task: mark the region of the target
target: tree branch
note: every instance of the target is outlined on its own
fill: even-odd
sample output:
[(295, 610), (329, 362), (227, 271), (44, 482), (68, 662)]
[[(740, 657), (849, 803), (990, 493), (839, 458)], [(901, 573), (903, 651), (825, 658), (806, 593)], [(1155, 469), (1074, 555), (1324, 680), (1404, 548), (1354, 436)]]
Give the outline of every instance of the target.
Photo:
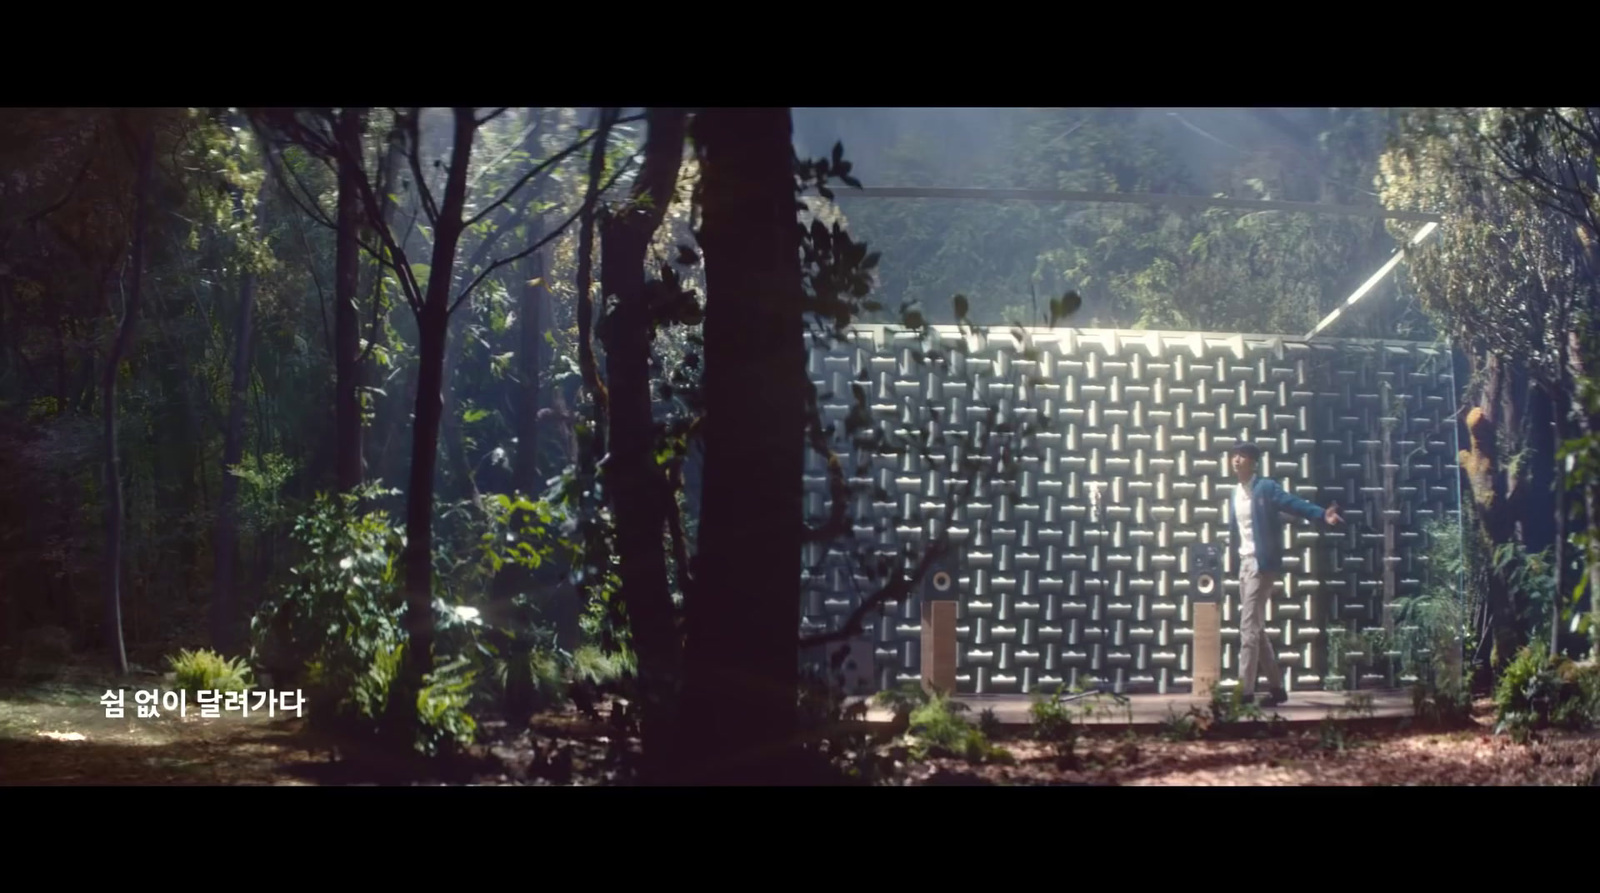
[(481, 210), (466, 222), (465, 226), (470, 228), (507, 201), (532, 179), (560, 162), (593, 141), (600, 132), (598, 129), (588, 136), (584, 137), (560, 152), (534, 166), (521, 177), (497, 199)]
[[(404, 295), (413, 312), (420, 314), (422, 305), (423, 293), (401, 245), (397, 243), (384, 215), (383, 206), (376, 195), (370, 180), (365, 174), (363, 169), (363, 174), (355, 179), (370, 228), (379, 235), (381, 241), (392, 259), (387, 259), (375, 252), (368, 251), (380, 262), (395, 270)], [(403, 125), (397, 124), (397, 130)]]
[(305, 251), (307, 267), (319, 297), (319, 315), (323, 325), (325, 337), (325, 346), (330, 357), (335, 355), (330, 325), (327, 316), (327, 305), (326, 298), (316, 271), (315, 256), (299, 219), (295, 218), (295, 225)]
[(439, 215), (438, 208), (427, 186), (420, 155), (420, 108), (413, 108), (404, 116), (402, 127), (407, 137), (406, 155), (412, 170), (422, 209), (430, 224), (437, 227)]
[(681, 514), (675, 495), (683, 489), (682, 458), (678, 458), (671, 463), (666, 474), (664, 492), (665, 506), (674, 563), (680, 591), (684, 596), (688, 600), (694, 583)]
[[(285, 196), (301, 211), (316, 222), (330, 229), (336, 229), (336, 223), (320, 208), (320, 202), (281, 156), (281, 147), (276, 151), (264, 151), (263, 155), (267, 160), (269, 169), (279, 183)], [(300, 186), (312, 206), (306, 206), (295, 193), (289, 182), (291, 179)], [(266, 135), (262, 134), (264, 142), (268, 139)]]
[[(469, 185), (469, 191), (474, 191), (482, 179), (495, 168), (517, 151), (524, 150), (530, 146), (540, 128), (540, 123), (536, 122), (526, 127), (516, 141), (496, 158), (482, 166), (478, 174), (471, 178)], [(471, 225), (470, 220), (467, 225)]]
[[(900, 601), (910, 596), (911, 590), (926, 574), (933, 564), (949, 552), (948, 534), (944, 533), (927, 549), (919, 562), (910, 574), (898, 574), (886, 584), (862, 600), (846, 619), (840, 627), (830, 631), (800, 638), (799, 643), (800, 648), (810, 648), (848, 639), (860, 634), (866, 617), (887, 601)], [(953, 513), (955, 504), (953, 500), (948, 502), (945, 517), (946, 526)]]
[[(534, 253), (559, 236), (573, 223), (581, 218), (584, 214), (593, 211), (587, 198), (585, 204), (545, 236), (518, 253), (499, 259), (482, 271), (460, 294), (451, 306), (450, 311), (454, 312), (484, 278), (503, 265), (516, 262)], [(599, 193), (609, 190), (631, 166), (637, 156), (624, 162), (610, 180), (601, 186)]]
[(850, 528), (848, 510), (849, 488), (839, 457), (828, 445), (825, 428), (822, 423), (816, 387), (808, 387), (806, 400), (809, 419), (808, 432), (809, 447), (826, 460), (830, 497), (830, 516), (824, 524), (814, 527), (808, 525), (802, 539), (804, 544), (828, 543), (848, 533)]

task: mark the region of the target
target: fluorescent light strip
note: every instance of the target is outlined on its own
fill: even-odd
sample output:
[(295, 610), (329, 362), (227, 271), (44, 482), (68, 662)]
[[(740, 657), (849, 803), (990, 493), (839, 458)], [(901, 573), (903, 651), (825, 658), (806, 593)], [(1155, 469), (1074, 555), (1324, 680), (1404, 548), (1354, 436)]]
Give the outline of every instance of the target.
[[(1340, 306), (1324, 317), (1306, 337), (1311, 339), (1327, 327), (1339, 317), (1344, 309), (1352, 305), (1369, 292), (1390, 273), (1404, 257), (1404, 251), (1396, 251), (1393, 256)], [(1420, 228), (1416, 234), (1410, 239), (1408, 248), (1419, 244), (1437, 229), (1438, 223), (1430, 221)]]

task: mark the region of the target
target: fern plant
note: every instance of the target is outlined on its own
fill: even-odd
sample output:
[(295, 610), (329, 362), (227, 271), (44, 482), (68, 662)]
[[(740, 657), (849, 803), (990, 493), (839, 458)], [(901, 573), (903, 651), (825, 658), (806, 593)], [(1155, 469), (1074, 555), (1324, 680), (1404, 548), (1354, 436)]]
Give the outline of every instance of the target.
[(184, 649), (177, 654), (166, 658), (174, 673), (176, 685), (182, 690), (192, 694), (205, 691), (242, 692), (252, 687), (251, 670), (243, 658), (227, 659), (207, 648), (194, 651)]

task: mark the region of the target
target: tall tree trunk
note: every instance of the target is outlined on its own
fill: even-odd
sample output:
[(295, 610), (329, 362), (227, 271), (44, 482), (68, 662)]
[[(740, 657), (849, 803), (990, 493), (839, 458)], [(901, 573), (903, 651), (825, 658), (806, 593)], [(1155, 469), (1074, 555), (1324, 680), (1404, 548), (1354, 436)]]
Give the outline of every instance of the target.
[[(1566, 601), (1570, 583), (1566, 565), (1569, 559), (1566, 546), (1568, 502), (1564, 467), (1553, 461), (1555, 467), (1554, 494), (1554, 561), (1555, 595), (1551, 609), (1550, 650), (1552, 654), (1560, 654), (1560, 621), (1561, 605)], [(1555, 441), (1558, 446), (1570, 438), (1569, 406), (1556, 390), (1550, 394), (1552, 423), (1555, 433)]]
[[(367, 466), (372, 477), (391, 481), (387, 459), (390, 446), (406, 413), (406, 408), (414, 404), (414, 395), (409, 388), (414, 377), (402, 373), (398, 380), (402, 383), (401, 395), (389, 393), (390, 384), (380, 371), (378, 363), (370, 363), (363, 368), (371, 373), (370, 385), (385, 390), (385, 396), (375, 402), (373, 436), (367, 439), (365, 447), (369, 454)], [(398, 205), (391, 197), (396, 191), (394, 184), (404, 168), (404, 153), (395, 134), (391, 133), (379, 173), (382, 230), (391, 232)], [(389, 307), (385, 305), (380, 313), (374, 313), (377, 324), (373, 339), (378, 346), (388, 349)], [(385, 295), (386, 268), (380, 263), (373, 263), (374, 300), (387, 302)]]
[[(1590, 658), (1600, 662), (1600, 552), (1591, 541), (1585, 555), (1585, 571), (1587, 575), (1586, 593), (1591, 605)], [(1568, 334), (1567, 354), (1570, 372), (1574, 382), (1592, 375), (1591, 355), (1584, 349), (1589, 345), (1579, 327), (1574, 327)], [(1582, 494), (1586, 524), (1591, 531), (1600, 523), (1600, 486), (1591, 479), (1582, 488)], [(1600, 435), (1600, 415), (1590, 413), (1587, 406), (1577, 406), (1574, 411), (1582, 433), (1592, 436)]]
[(447, 344), (453, 267), (462, 230), (468, 167), (476, 126), (472, 108), (455, 108), (454, 112), (454, 139), (445, 191), (436, 222), (434, 247), (427, 287), (418, 317), (420, 355), (406, 517), (406, 545), (403, 558), (407, 607), (405, 620), (409, 636), (405, 665), (391, 703), (410, 723), (416, 720), (415, 698), (432, 667), (435, 624), (432, 602), (432, 514), (440, 419), (442, 412), (442, 374)]
[(620, 594), (627, 611), (638, 660), (643, 704), (642, 741), (649, 774), (660, 778), (660, 767), (669, 765), (677, 724), (674, 710), (680, 678), (681, 646), (668, 582), (664, 541), (668, 481), (654, 457), (655, 424), (650, 383), (650, 363), (654, 325), (644, 266), (649, 246), (673, 196), (683, 155), (685, 117), (680, 109), (650, 109), (644, 163), (627, 206), (605, 220), (602, 230), (602, 294), (614, 300), (615, 308), (602, 329), (610, 396), (610, 455), (606, 488), (614, 506), (621, 585)]
[[(526, 274), (520, 289), (518, 371), (517, 450), (513, 467), (513, 488), (524, 495), (536, 494), (540, 488), (539, 437), (539, 414), (542, 401), (541, 377), (545, 367), (544, 351), (548, 312), (548, 291), (543, 280), (545, 270), (541, 251), (530, 257), (525, 267)], [(532, 238), (542, 237), (542, 221), (536, 221), (532, 227)]]
[[(1523, 480), (1518, 499), (1510, 508), (1517, 518), (1521, 541), (1528, 557), (1544, 554), (1547, 560), (1556, 540), (1555, 506), (1553, 502), (1556, 479), (1556, 451), (1558, 444), (1554, 427), (1553, 387), (1531, 384), (1526, 387), (1525, 403), (1527, 422), (1525, 458), (1521, 464)], [(1552, 629), (1544, 639), (1555, 644), (1559, 638), (1559, 597), (1553, 597), (1551, 610), (1555, 611)], [(1530, 604), (1530, 615), (1543, 613)], [(1535, 630), (1529, 628), (1529, 639), (1535, 638)], [(1531, 601), (1531, 594), (1523, 596)], [(1552, 643), (1552, 653), (1557, 651)]]
[[(1504, 448), (1515, 446), (1521, 436), (1523, 377), (1511, 364), (1492, 355), (1477, 358), (1483, 382), (1467, 418), (1470, 449), (1463, 451), (1462, 464), (1472, 491), (1481, 531), (1488, 541), (1491, 561), (1498, 547), (1517, 542), (1522, 532), (1513, 507), (1521, 501), (1526, 485), (1510, 475)], [(1492, 639), (1491, 661), (1480, 672), (1486, 674), (1512, 658), (1526, 639), (1517, 622), (1515, 596), (1505, 575), (1491, 567), (1486, 572), (1487, 587), (1485, 608), (1489, 617), (1488, 634)], [(1481, 674), (1476, 683), (1486, 685), (1490, 677)]]
[(148, 203), (154, 163), (154, 128), (146, 123), (137, 148), (138, 169), (136, 185), (130, 284), (118, 331), (106, 361), (103, 383), (103, 429), (105, 441), (105, 485), (107, 494), (105, 524), (105, 601), (106, 642), (116, 673), (127, 675), (128, 665), (123, 637), (121, 596), (123, 520), (122, 485), (117, 442), (117, 383), (121, 362), (130, 349), (140, 308), (148, 223)]
[[(232, 376), (224, 441), (223, 474), (216, 522), (211, 631), (214, 648), (223, 655), (231, 654), (238, 646), (235, 623), (238, 601), (235, 583), (235, 571), (239, 557), (238, 508), (239, 477), (232, 471), (244, 461), (244, 426), (252, 364), (252, 329), (256, 281), (255, 274), (247, 268), (241, 277), (238, 314), (234, 336)], [(245, 217), (242, 193), (235, 191), (233, 198), (236, 217)], [(259, 200), (257, 226), (264, 229), (266, 200), (264, 193)]]
[[(592, 297), (595, 219), (605, 168), (605, 156), (611, 129), (619, 115), (619, 109), (603, 108), (597, 116), (597, 128), (591, 146), (585, 195), (581, 209), (576, 276), (576, 303), (579, 376), (582, 391), (589, 399), (590, 426), (586, 436), (577, 436), (577, 409), (572, 422), (575, 474), (579, 483), (581, 510), (586, 514), (599, 506), (589, 506), (589, 494), (594, 492), (599, 453), (606, 440), (607, 391), (600, 379), (593, 348), (594, 307)], [(610, 561), (604, 537), (592, 535), (593, 529), (585, 531), (584, 558), (586, 567), (606, 569)], [(578, 605), (588, 605), (594, 574), (586, 573), (579, 576), (574, 590)], [(558, 406), (566, 402), (559, 387), (554, 398)], [(573, 405), (580, 406), (581, 400), (575, 399)]]
[(782, 781), (783, 756), (796, 725), (802, 528), (804, 336), (790, 109), (769, 109), (709, 109), (698, 114), (692, 128), (701, 163), (702, 246), (705, 252), (707, 297), (704, 376), (706, 465), (693, 598), (689, 600), (683, 727), (694, 737), (695, 776), (724, 781)]
[(608, 397), (606, 389), (600, 379), (593, 349), (593, 329), (595, 310), (591, 292), (595, 211), (599, 197), (610, 130), (618, 115), (617, 109), (602, 109), (598, 119), (598, 131), (591, 150), (587, 189), (581, 215), (577, 269), (577, 301), (578, 355), (581, 379), (590, 401), (594, 422), (586, 450), (580, 446), (580, 475), (592, 474), (597, 449), (604, 443)]
[(464, 425), (460, 415), (460, 398), (454, 386), (455, 375), (465, 356), (467, 344), (466, 337), (470, 316), (464, 309), (450, 319), (445, 360), (441, 375), (442, 401), (441, 427), (447, 472), (443, 477), (441, 494), (447, 501), (469, 497), (476, 506), (479, 493), (474, 482), (471, 464), (466, 451)]
[(335, 382), (336, 472), (337, 489), (343, 493), (358, 488), (362, 481), (362, 422), (360, 398), (360, 323), (357, 298), (360, 288), (360, 251), (361, 201), (358, 183), (364, 175), (360, 163), (366, 111), (360, 108), (341, 108), (337, 121), (335, 137), (339, 143), (337, 225), (334, 286), (335, 294)]

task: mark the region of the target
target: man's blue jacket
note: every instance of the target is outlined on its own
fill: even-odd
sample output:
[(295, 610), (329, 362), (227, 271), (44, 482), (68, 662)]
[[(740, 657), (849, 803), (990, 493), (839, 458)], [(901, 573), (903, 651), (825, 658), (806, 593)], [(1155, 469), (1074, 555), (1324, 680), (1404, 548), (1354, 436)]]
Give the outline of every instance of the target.
[[(1261, 573), (1279, 573), (1282, 566), (1281, 539), (1272, 528), (1280, 512), (1299, 515), (1314, 523), (1323, 520), (1325, 509), (1288, 492), (1274, 480), (1257, 475), (1253, 483), (1251, 511), (1257, 566)], [(1241, 541), (1237, 521), (1232, 510), (1232, 495), (1228, 501), (1229, 535), (1229, 547), (1236, 556)]]

